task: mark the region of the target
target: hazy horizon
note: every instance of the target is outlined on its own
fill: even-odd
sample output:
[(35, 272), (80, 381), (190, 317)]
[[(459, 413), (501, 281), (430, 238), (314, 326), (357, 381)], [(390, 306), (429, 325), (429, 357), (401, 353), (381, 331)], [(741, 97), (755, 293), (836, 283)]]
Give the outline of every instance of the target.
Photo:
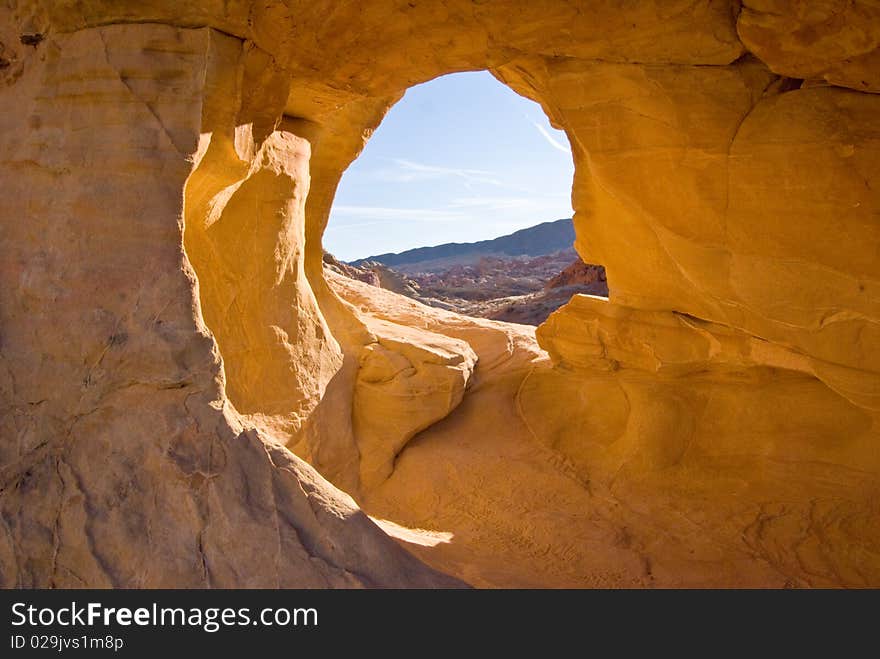
[(451, 244), (472, 244), (477, 242), (488, 241), (508, 236), (524, 229), (532, 228), (542, 224), (565, 220), (572, 220), (570, 216), (537, 222), (533, 225), (512, 230), (502, 234), (474, 240), (458, 240), (446, 241), (442, 243), (431, 243), (392, 252), (386, 252), (371, 254), (361, 257), (357, 257), (353, 259), (341, 259), (346, 262), (356, 262), (370, 257), (383, 256), (389, 254), (398, 254), (421, 248), (427, 248), (440, 247)]
[(361, 154), (342, 177), (323, 242), (325, 248), (339, 258), (348, 261), (374, 255), (451, 242), (464, 243), (490, 239), (545, 222), (572, 217), (570, 198), (573, 164), (566, 134), (551, 127), (539, 105), (516, 94), (485, 71), (447, 75), (412, 88), (390, 111)]

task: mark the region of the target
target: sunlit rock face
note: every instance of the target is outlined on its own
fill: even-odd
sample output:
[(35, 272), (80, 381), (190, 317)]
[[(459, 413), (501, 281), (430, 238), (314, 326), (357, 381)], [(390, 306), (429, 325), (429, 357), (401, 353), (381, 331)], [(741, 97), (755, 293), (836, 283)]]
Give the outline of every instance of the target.
[[(454, 586), (466, 582), (480, 586), (879, 586), (880, 578), (880, 101), (877, 65), (880, 18), (871, 3), (464, 1), (394, 3), (278, 2), (105, 2), (16, 2), (0, 11), (0, 178), (3, 190), (0, 277), (0, 583), (5, 586)], [(605, 265), (611, 298), (575, 298), (537, 329), (458, 316), (324, 272), (321, 241), (337, 182), (386, 112), (409, 86), (454, 71), (484, 69), (539, 104), (573, 144), (576, 247), (585, 261)], [(396, 523), (375, 525), (349, 494), (370, 514)]]

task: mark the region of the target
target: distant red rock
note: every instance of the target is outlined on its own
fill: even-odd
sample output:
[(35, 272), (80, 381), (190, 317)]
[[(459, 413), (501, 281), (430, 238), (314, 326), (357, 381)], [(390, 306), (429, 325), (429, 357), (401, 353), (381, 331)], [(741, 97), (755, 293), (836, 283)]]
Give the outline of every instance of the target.
[(467, 315), (532, 325), (539, 325), (554, 311), (578, 293), (607, 296), (608, 290), (604, 267), (583, 263), (572, 248), (534, 257), (483, 256), (471, 264), (452, 264), (446, 269), (421, 272), (410, 270), (405, 274), (378, 262), (362, 261), (357, 266), (341, 262), (328, 253), (324, 257), (325, 266), (350, 278), (402, 294), (428, 305), (458, 312)]
[(608, 291), (604, 266), (588, 264), (579, 259), (577, 259), (557, 275), (548, 281), (544, 288), (547, 290), (571, 286), (588, 286), (595, 290), (590, 293), (607, 297)]

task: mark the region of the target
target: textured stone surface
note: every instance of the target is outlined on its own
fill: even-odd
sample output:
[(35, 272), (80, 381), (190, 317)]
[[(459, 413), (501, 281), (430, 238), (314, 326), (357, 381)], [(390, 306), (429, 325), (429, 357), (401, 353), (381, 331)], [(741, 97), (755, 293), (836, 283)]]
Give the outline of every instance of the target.
[[(96, 27), (47, 40), (14, 87), (4, 93), (3, 127), (2, 340), (2, 540), (0, 544), (0, 582), (3, 586), (240, 587), (440, 586), (460, 583), (429, 570), (395, 544), (342, 494), (265, 432), (252, 429), (227, 402), (226, 390), (239, 401), (250, 392), (227, 387), (215, 339), (203, 323), (196, 278), (183, 247), (183, 191), (198, 151), (204, 81), (217, 36), (209, 30), (183, 30), (164, 25)], [(296, 205), (284, 176), (294, 169), (302, 142), (277, 131), (249, 155), (250, 179), (262, 180), (266, 215), (295, 220)], [(254, 249), (284, 294), (294, 291), (284, 259)], [(298, 345), (309, 354), (323, 355), (319, 342), (298, 336)], [(309, 314), (306, 305), (288, 297), (283, 306), (292, 313)], [(240, 274), (232, 269), (221, 282), (234, 287)], [(282, 179), (287, 185), (271, 196), (271, 183)], [(274, 319), (257, 316), (255, 326)]]
[(874, 1), (810, 0), (745, 0), (737, 24), (738, 33), (746, 47), (767, 63), (772, 70), (779, 74), (798, 78), (821, 79), (833, 84), (874, 93), (880, 92), (880, 9)]
[(377, 336), (376, 342), (365, 346), (360, 356), (353, 403), (353, 428), (360, 455), (360, 478), (364, 487), (373, 487), (387, 478), (393, 470), (394, 459), (413, 436), (443, 418), (461, 402), (477, 361), (476, 355), (466, 342), (432, 333), (423, 329), (416, 330), (379, 320), (367, 325)]
[[(432, 586), (460, 584), (417, 561), (382, 530), (439, 569), (480, 585), (669, 586), (880, 585), (878, 409), (880, 405), (880, 140), (876, 8), (870, 2), (469, 2), (144, 2), (15, 0), (0, 9), (0, 501), (0, 582), (5, 586)], [(325, 280), (321, 237), (339, 178), (386, 112), (409, 86), (448, 72), (483, 68), (542, 106), (573, 144), (576, 247), (586, 261), (606, 266), (610, 300), (576, 298), (537, 330), (542, 352), (528, 327), (458, 317), (352, 281)], [(382, 523), (376, 526), (338, 487), (350, 493)]]
[[(443, 420), (418, 435), (397, 458), (393, 475), (362, 497), (369, 514), (416, 529), (429, 529), (446, 540), (402, 536), (402, 541), (420, 557), (479, 586), (492, 587), (749, 587), (866, 586), (880, 579), (876, 433), (878, 414), (847, 401), (809, 373), (809, 361), (783, 348), (727, 328), (676, 313), (629, 309), (580, 295), (538, 331), (553, 360), (536, 350), (521, 326), (456, 317), (349, 279), (333, 278), (334, 289), (358, 308), (358, 314), (460, 336), (471, 342), (480, 360), (462, 404)], [(501, 350), (500, 331), (508, 334), (508, 350)]]

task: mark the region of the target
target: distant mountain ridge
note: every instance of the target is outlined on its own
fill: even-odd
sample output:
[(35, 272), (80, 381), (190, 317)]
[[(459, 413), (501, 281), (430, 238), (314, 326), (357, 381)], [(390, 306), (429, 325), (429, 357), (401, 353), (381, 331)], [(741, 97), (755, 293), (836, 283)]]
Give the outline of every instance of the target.
[(571, 248), (575, 235), (571, 217), (558, 220), (546, 222), (493, 239), (469, 243), (448, 243), (435, 246), (416, 248), (397, 253), (389, 253), (368, 257), (350, 262), (352, 265), (359, 266), (368, 262), (376, 262), (403, 270), (412, 270), (414, 265), (431, 263), (433, 267), (448, 266), (454, 263), (474, 262), (485, 256), (502, 256), (515, 257), (520, 256), (537, 257)]

